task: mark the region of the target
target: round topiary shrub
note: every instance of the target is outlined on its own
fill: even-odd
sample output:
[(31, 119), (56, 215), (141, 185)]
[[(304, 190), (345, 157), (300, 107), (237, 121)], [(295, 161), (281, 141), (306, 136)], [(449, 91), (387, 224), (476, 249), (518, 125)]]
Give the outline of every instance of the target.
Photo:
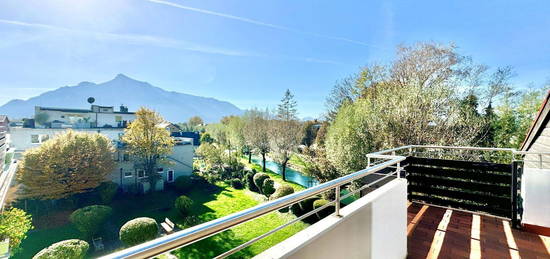
[(231, 180), (231, 186), (235, 189), (243, 189), (243, 185), (240, 179), (235, 178)]
[(175, 183), (174, 183), (176, 188), (180, 191), (185, 192), (189, 190), (192, 186), (192, 180), (190, 176), (180, 176), (176, 178)]
[[(297, 216), (298, 217), (299, 217), (309, 212), (313, 209), (313, 205), (314, 201), (318, 199), (317, 197), (311, 197), (313, 198), (308, 198), (292, 205), (290, 208), (291, 212)], [(315, 215), (306, 218), (304, 221), (310, 221), (310, 219), (315, 218)]]
[[(270, 197), (272, 200), (280, 198), (290, 194), (294, 193), (294, 189), (291, 186), (287, 185), (280, 185), (276, 190)], [(279, 210), (279, 212), (284, 213), (288, 212), (289, 208), (290, 207), (286, 207)]]
[(275, 199), (283, 197), (288, 195), (294, 193), (294, 189), (290, 186), (285, 184), (284, 185), (280, 185), (275, 191), (271, 197), (271, 199)]
[(83, 240), (73, 239), (69, 239), (71, 240), (66, 240), (55, 243), (46, 248), (43, 249), (32, 258), (35, 259), (53, 259), (62, 258), (79, 259), (84, 258), (89, 248), (89, 244)]
[(255, 174), (254, 172), (250, 172), (245, 175), (246, 182), (246, 186), (250, 191), (259, 192), (261, 191), (258, 188), (255, 184), (253, 179)]
[(157, 223), (154, 219), (146, 217), (140, 217), (129, 221), (122, 226), (119, 232), (119, 237), (122, 242), (128, 246), (133, 246), (155, 238), (158, 234), (159, 229)]
[(266, 179), (265, 179), (262, 185), (262, 193), (268, 197), (275, 192), (275, 184), (273, 180), (269, 178), (268, 178)]
[(255, 184), (259, 190), (263, 191), (263, 184), (266, 178), (267, 179), (270, 177), (267, 174), (263, 173), (257, 173), (253, 176), (253, 180)]
[(77, 229), (85, 235), (85, 237), (90, 238), (99, 231), (102, 225), (112, 214), (112, 208), (108, 206), (102, 205), (91, 205), (74, 211), (70, 216), (70, 221), (74, 224)]
[(115, 183), (111, 181), (107, 182), (103, 182), (98, 188), (99, 195), (101, 199), (104, 204), (110, 204), (112, 200), (116, 194), (118, 189), (118, 185)]
[(180, 195), (175, 201), (175, 205), (174, 205), (177, 210), (182, 216), (186, 216), (188, 213), (190, 209), (193, 204), (193, 200), (188, 197), (184, 195)]
[[(334, 212), (334, 206), (332, 205), (333, 206), (329, 206), (321, 210), (316, 213), (317, 217), (320, 219), (324, 218), (328, 216)], [(316, 209), (326, 205), (329, 201), (325, 199), (318, 199), (313, 202), (313, 209)]]

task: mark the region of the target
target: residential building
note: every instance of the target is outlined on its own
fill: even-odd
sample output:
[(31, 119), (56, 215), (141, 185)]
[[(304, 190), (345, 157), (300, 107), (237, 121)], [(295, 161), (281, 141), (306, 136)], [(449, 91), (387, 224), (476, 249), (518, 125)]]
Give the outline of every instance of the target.
[(1, 173), (5, 162), (6, 151), (8, 150), (7, 135), (9, 127), (9, 120), (7, 116), (5, 115), (0, 115), (0, 171)]
[(35, 109), (34, 122), (36, 127), (41, 128), (125, 128), (129, 123), (135, 119), (135, 112), (129, 112), (127, 107), (121, 105), (116, 112), (113, 106), (107, 106), (91, 105), (91, 109), (79, 109), (57, 108), (36, 106)]
[(550, 91), (546, 96), (529, 130), (525, 140), (522, 144), (520, 151), (525, 152), (522, 185), (521, 187), (524, 192), (522, 196), (524, 205), (523, 218), (524, 227), (537, 231), (548, 229), (544, 232), (550, 235), (550, 123)]
[[(34, 128), (31, 123), (24, 126), (10, 127), (10, 141), (15, 153), (15, 158), (20, 158), (25, 150), (38, 146), (57, 135), (69, 130), (91, 133), (101, 133), (110, 139), (117, 149), (113, 157), (117, 164), (115, 170), (109, 175), (109, 179), (118, 184), (125, 191), (148, 191), (150, 187), (143, 170), (136, 165), (137, 161), (128, 154), (126, 146), (120, 141), (126, 126), (135, 119), (135, 113), (129, 112), (124, 106), (120, 106), (120, 111), (114, 111), (113, 107), (92, 105), (91, 110), (76, 109), (35, 107), (35, 120), (39, 119), (41, 123), (35, 122)], [(193, 170), (192, 166), (194, 153), (193, 142), (192, 138), (173, 137), (176, 143), (171, 153), (162, 162), (157, 169), (162, 178), (154, 189), (162, 190), (166, 184), (174, 182), (177, 177), (191, 174)]]

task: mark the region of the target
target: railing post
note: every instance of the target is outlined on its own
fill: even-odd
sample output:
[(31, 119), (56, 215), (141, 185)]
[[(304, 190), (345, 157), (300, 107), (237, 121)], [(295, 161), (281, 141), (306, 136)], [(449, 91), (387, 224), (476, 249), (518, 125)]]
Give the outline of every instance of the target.
[(367, 157), (367, 168), (370, 167), (371, 162), (371, 158), (369, 157)]
[(543, 154), (539, 154), (539, 169), (543, 169)]
[(335, 216), (340, 217), (340, 186), (337, 186), (335, 189)]
[(401, 178), (400, 175), (401, 169), (400, 162), (397, 163), (397, 169), (396, 167), (397, 173), (396, 172), (397, 176), (398, 179)]

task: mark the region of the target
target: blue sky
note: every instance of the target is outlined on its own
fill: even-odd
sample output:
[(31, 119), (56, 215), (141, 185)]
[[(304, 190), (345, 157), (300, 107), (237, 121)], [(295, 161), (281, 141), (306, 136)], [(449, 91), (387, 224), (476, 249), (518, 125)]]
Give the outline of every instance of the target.
[(336, 81), (357, 71), (363, 65), (375, 62), (382, 63), (392, 59), (396, 44), (410, 44), (418, 41), (455, 42), (462, 54), (470, 55), (478, 62), (494, 67), (508, 65), (513, 66), (517, 75), (513, 81), (522, 88), (530, 83), (541, 85), (550, 78), (550, 1), (354, 1), (286, 0), (268, 1), (200, 0), (2, 0), (0, 6), (0, 105), (14, 98), (25, 99), (58, 87), (77, 84), (82, 81), (104, 82), (121, 73), (169, 90), (227, 100), (242, 108), (275, 106), (287, 87), (293, 91), (298, 101), (300, 116), (316, 116), (324, 112), (324, 99)]

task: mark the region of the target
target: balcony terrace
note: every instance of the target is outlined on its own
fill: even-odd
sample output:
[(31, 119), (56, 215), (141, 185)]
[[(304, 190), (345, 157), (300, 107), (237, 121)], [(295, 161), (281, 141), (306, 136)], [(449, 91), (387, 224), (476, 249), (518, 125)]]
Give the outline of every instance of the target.
[[(287, 226), (330, 207), (334, 207), (334, 213), (260, 254), (255, 258), (475, 258), (550, 258), (550, 239), (544, 229), (537, 234), (525, 231), (528, 225), (524, 221), (537, 224), (537, 218), (547, 218), (548, 214), (544, 215), (544, 204), (540, 206), (531, 196), (523, 196), (526, 190), (530, 188), (529, 182), (522, 178), (526, 155), (534, 155), (530, 152), (499, 148), (457, 147), (411, 145), (373, 153), (367, 155), (369, 166), (365, 169), (284, 197), (193, 227), (108, 255), (103, 258), (146, 258), (156, 256), (195, 242), (224, 231), (240, 224), (328, 191), (335, 191), (334, 199), (329, 203), (225, 252), (215, 258), (226, 258)], [(357, 200), (346, 206), (339, 201), (356, 194)], [(549, 154), (538, 152), (538, 158)], [(345, 195), (342, 191), (343, 187), (350, 190)], [(538, 193), (543, 198), (549, 193)]]

